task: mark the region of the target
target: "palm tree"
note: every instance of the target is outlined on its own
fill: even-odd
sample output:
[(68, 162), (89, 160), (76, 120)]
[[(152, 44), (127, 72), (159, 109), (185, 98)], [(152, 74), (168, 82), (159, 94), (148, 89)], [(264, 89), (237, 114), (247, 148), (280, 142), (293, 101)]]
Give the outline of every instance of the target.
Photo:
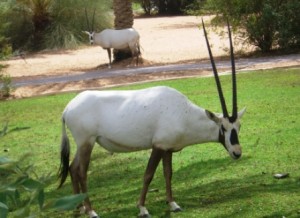
[[(133, 18), (132, 1), (130, 0), (113, 0), (113, 7), (115, 18), (114, 23), (115, 29), (119, 29), (130, 28), (133, 26)], [(131, 57), (131, 53), (129, 49), (120, 51), (115, 49), (114, 52), (114, 61), (119, 61)]]

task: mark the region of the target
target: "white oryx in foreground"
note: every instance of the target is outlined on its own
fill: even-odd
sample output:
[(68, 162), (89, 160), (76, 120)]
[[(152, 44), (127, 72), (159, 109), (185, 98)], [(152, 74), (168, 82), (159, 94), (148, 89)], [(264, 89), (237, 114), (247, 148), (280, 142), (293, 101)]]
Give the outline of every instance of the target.
[[(87, 193), (87, 172), (93, 147), (96, 142), (110, 152), (130, 152), (148, 149), (153, 149), (144, 175), (143, 186), (138, 203), (140, 211), (139, 216), (144, 217), (150, 217), (149, 213), (145, 206), (146, 193), (159, 163), (162, 159), (166, 186), (166, 199), (172, 212), (181, 211), (180, 207), (173, 199), (171, 184), (172, 172), (172, 152), (180, 151), (187, 146), (197, 144), (209, 142), (218, 142), (222, 144), (234, 160), (240, 158), (242, 153), (238, 138), (240, 127), (240, 120), (245, 111), (237, 112), (237, 97), (235, 69), (230, 29), (228, 24), (231, 51), (233, 90), (233, 106), (232, 117), (228, 114), (220, 83), (203, 23), (204, 30), (223, 112), (223, 115), (217, 115), (192, 103), (184, 95), (172, 88), (162, 86), (132, 91), (84, 91), (73, 99), (66, 107), (62, 116), (62, 142), (61, 146), (60, 187), (62, 186), (70, 172), (74, 193)], [(77, 152), (70, 166), (69, 164), (70, 147), (65, 125), (69, 128), (77, 145)], [(92, 218), (98, 217), (87, 197), (80, 210), (85, 212)]]
[(106, 29), (102, 31), (99, 33), (95, 33), (94, 30), (93, 26), (94, 20), (94, 16), (93, 14), (92, 28), (89, 27), (89, 23), (88, 18), (86, 13), (87, 24), (89, 29), (89, 31), (82, 31), (85, 33), (89, 36), (89, 40), (91, 45), (96, 44), (107, 50), (109, 59), (109, 68), (111, 68), (111, 49), (118, 49), (120, 50), (129, 48), (131, 52), (132, 58), (136, 57), (136, 65), (138, 65), (138, 60), (140, 53), (141, 55), (139, 41), (140, 37), (139, 33), (134, 29), (133, 28), (129, 28), (117, 30), (113, 29)]

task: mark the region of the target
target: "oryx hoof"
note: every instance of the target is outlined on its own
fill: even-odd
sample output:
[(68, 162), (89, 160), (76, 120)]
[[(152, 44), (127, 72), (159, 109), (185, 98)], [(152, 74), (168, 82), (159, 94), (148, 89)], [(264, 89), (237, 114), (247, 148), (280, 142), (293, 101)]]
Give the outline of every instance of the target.
[(149, 214), (142, 214), (144, 215), (139, 214), (138, 217), (139, 218), (151, 218), (151, 215)]
[(172, 212), (181, 212), (182, 210), (180, 206), (174, 201), (169, 203), (171, 213)]
[(177, 208), (171, 212), (177, 213), (178, 212), (182, 212), (183, 211), (180, 207), (178, 208)]
[(98, 216), (96, 212), (92, 210), (93, 211), (89, 211), (88, 214), (90, 218), (100, 218), (100, 216)]
[(140, 212), (138, 216), (140, 218), (151, 218), (151, 216), (146, 208), (147, 207), (142, 206), (138, 206), (138, 207), (140, 210)]

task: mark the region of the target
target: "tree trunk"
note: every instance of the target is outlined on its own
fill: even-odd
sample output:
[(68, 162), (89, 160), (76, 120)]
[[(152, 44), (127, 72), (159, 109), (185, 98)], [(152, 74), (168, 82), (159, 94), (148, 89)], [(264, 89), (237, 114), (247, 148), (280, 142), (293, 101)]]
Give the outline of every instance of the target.
[[(133, 24), (133, 18), (132, 1), (130, 0), (113, 0), (113, 6), (115, 18), (114, 23), (115, 29), (119, 29), (132, 28)], [(114, 61), (119, 61), (131, 57), (131, 53), (129, 49), (129, 48), (126, 50), (118, 50), (114, 49)]]

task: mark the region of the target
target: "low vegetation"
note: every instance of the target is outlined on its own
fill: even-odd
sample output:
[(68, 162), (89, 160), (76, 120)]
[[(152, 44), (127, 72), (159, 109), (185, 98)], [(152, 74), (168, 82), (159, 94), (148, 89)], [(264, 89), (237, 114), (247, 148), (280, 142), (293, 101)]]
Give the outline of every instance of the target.
[(235, 26), (236, 30), (242, 33), (244, 39), (248, 41), (249, 43), (258, 47), (263, 52), (269, 52), (273, 50), (283, 50), (287, 52), (299, 51), (300, 47), (300, 31), (298, 25), (300, 19), (300, 15), (298, 12), (300, 9), (300, 2), (297, 0), (270, 0), (262, 1), (256, 0), (252, 1), (244, 0), (207, 0), (205, 5), (206, 11), (210, 11), (218, 16), (213, 20), (215, 24), (223, 24), (226, 19), (229, 19), (231, 24)]
[(8, 75), (4, 73), (3, 72), (3, 68), (5, 67), (0, 64), (0, 100), (2, 100), (8, 98), (10, 96), (12, 89), (12, 80), (10, 76), (11, 75)]
[[(237, 161), (232, 160), (220, 144), (207, 144), (191, 146), (174, 155), (174, 166), (173, 187), (176, 200), (185, 211), (170, 215), (165, 204), (164, 183), (161, 166), (158, 170), (151, 186), (147, 201), (149, 211), (156, 217), (291, 217), (300, 217), (299, 201), (300, 173), (299, 158), (300, 154), (299, 143), (300, 119), (298, 115), (300, 108), (299, 93), (300, 89), (299, 68), (297, 69), (281, 69), (238, 74), (238, 84), (239, 110), (246, 105), (247, 111), (242, 121), (242, 127), (240, 135), (240, 141), (243, 147), (243, 157)], [(60, 116), (66, 104), (74, 97), (76, 93), (67, 94), (18, 100), (5, 101), (0, 103), (0, 131), (2, 126), (8, 123), (5, 134), (0, 141), (0, 156), (18, 161), (24, 154), (30, 153), (27, 162), (34, 166), (34, 170), (39, 176), (51, 174), (54, 178), (59, 166), (59, 149), (61, 129)], [(89, 193), (97, 212), (104, 217), (135, 217), (138, 212), (136, 205), (142, 183), (142, 178), (149, 156), (149, 151), (111, 155), (99, 146), (95, 146), (89, 172)], [(213, 78), (191, 78), (186, 79), (157, 82), (119, 88), (123, 89), (138, 89), (158, 85), (167, 85), (175, 88), (187, 95), (190, 100), (203, 107), (216, 112), (220, 110), (217, 94)], [(69, 179), (60, 191), (56, 190), (57, 184), (53, 178), (50, 185), (45, 189), (44, 194), (45, 202), (68, 195), (73, 193)], [(221, 76), (225, 96), (230, 104), (231, 92), (231, 76)], [(49, 217), (72, 217), (72, 213), (59, 214), (49, 210), (45, 215)], [(290, 173), (286, 179), (277, 179), (272, 176), (277, 173)], [(72, 142), (72, 155), (76, 150), (74, 142)]]
[(1, 21), (0, 28), (0, 56), (6, 54), (11, 48), (13, 52), (21, 50), (35, 50), (59, 48), (73, 48), (79, 45), (84, 39), (86, 42), (86, 37), (80, 32), (87, 29), (87, 23), (85, 15), (85, 7), (91, 17), (95, 8), (96, 8), (95, 25), (98, 28), (110, 27), (112, 22), (112, 9), (111, 11), (112, 1), (96, 0), (87, 0), (83, 1), (79, 0), (66, 0), (62, 1), (54, 0), (21, 0), (17, 1), (13, 0), (0, 1), (0, 17)]

